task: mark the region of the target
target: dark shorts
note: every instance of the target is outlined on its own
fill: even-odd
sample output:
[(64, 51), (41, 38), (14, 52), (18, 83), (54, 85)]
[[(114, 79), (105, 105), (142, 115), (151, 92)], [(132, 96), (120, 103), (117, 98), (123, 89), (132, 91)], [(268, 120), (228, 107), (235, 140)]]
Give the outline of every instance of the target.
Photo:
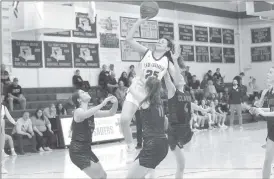
[(175, 149), (177, 145), (180, 149), (192, 139), (193, 133), (189, 125), (185, 125), (183, 126), (169, 126), (168, 133), (168, 141), (170, 148), (172, 151), (175, 150)]
[(69, 153), (71, 161), (79, 168), (82, 170), (88, 167), (90, 167), (91, 163), (91, 161), (95, 163), (98, 163), (99, 161), (96, 155), (92, 152), (91, 147), (92, 146), (88, 143), (79, 142), (75, 141), (72, 141), (69, 148)]
[(267, 138), (274, 142), (274, 125), (272, 123), (268, 122), (267, 123)]
[(143, 140), (143, 147), (136, 159), (136, 160), (139, 159), (139, 164), (144, 167), (146, 168), (155, 169), (161, 162), (166, 156), (168, 152), (168, 142), (166, 138), (148, 138)]

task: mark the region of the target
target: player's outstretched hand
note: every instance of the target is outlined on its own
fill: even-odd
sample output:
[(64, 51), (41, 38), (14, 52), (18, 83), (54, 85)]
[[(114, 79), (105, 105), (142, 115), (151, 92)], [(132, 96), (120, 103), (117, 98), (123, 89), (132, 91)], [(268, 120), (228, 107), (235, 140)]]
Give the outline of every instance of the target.
[(103, 100), (102, 104), (105, 106), (105, 105), (113, 99), (113, 98), (112, 94), (111, 96), (109, 96)]

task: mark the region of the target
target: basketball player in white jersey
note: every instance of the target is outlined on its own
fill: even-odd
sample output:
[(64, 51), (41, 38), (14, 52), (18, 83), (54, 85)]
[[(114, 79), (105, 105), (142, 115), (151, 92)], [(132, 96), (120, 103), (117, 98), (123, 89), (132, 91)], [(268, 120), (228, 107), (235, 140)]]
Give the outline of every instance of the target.
[[(164, 38), (160, 39), (157, 43), (154, 51), (149, 50), (148, 48), (140, 44), (133, 39), (135, 32), (143, 22), (144, 22), (148, 19), (138, 19), (129, 32), (126, 38), (126, 42), (130, 44), (133, 49), (141, 54), (142, 58), (136, 71), (136, 77), (134, 78), (125, 100), (122, 111), (121, 118), (121, 126), (122, 132), (125, 138), (125, 140), (128, 146), (128, 152), (132, 154), (135, 150), (134, 148), (132, 135), (130, 127), (130, 123), (135, 113), (140, 105), (139, 101), (143, 101), (147, 96), (145, 88), (145, 83), (148, 78), (152, 76), (157, 77), (160, 81), (168, 70), (174, 80), (174, 83), (179, 83), (180, 79), (175, 76), (175, 70), (173, 64), (168, 61), (172, 59), (172, 55), (173, 55), (170, 51), (172, 50), (173, 46), (172, 42), (168, 38)], [(131, 94), (135, 93), (131, 90), (135, 90), (142, 94), (143, 99), (137, 99), (138, 97)]]

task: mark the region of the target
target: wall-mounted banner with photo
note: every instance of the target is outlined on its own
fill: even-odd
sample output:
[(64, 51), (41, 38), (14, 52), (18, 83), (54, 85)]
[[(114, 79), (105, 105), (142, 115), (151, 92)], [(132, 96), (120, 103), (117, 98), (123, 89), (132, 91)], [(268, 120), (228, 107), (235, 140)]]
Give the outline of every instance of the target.
[(196, 46), (196, 62), (206, 63), (209, 62), (209, 51), (207, 46)]
[(220, 28), (209, 27), (209, 31), (210, 43), (222, 43), (222, 29)]
[(211, 63), (222, 63), (222, 47), (210, 47), (210, 59)]
[(41, 68), (43, 67), (42, 60), (42, 42), (40, 41), (28, 41), (16, 40), (12, 40), (12, 56), (13, 68)]
[(103, 48), (119, 48), (119, 39), (118, 34), (108, 33), (100, 33), (100, 47)]
[(208, 42), (208, 27), (200, 26), (194, 26), (195, 32), (195, 41), (200, 42)]
[[(133, 26), (136, 22), (139, 19), (135, 18), (125, 17), (120, 17), (120, 36), (122, 37), (126, 37), (128, 33)], [(140, 38), (140, 30), (138, 27), (136, 31), (135, 30), (134, 38)]]
[(188, 61), (193, 62), (195, 61), (194, 56), (194, 46), (190, 45), (180, 45), (181, 51), (181, 56), (183, 57), (184, 61)]
[(133, 49), (132, 48), (128, 43), (125, 42), (127, 41), (122, 40), (120, 41), (121, 57), (122, 61), (133, 62), (139, 62), (141, 60), (141, 56), (139, 52), (138, 52)]
[(140, 44), (148, 48), (149, 50), (154, 51), (155, 49), (156, 43), (154, 42), (139, 42)]
[(235, 40), (234, 34), (234, 30), (232, 29), (222, 29), (223, 40), (223, 44), (234, 45), (234, 38)]
[(180, 24), (178, 25), (179, 29), (179, 40), (184, 41), (193, 41), (193, 27), (192, 25), (188, 25)]
[(269, 27), (264, 27), (266, 28), (261, 28), (251, 29), (251, 33), (252, 43), (264, 43), (271, 42), (271, 28)]
[(93, 44), (79, 43), (75, 43), (73, 44), (74, 62), (74, 67), (77, 68), (100, 68), (99, 56), (98, 45), (99, 44)]
[(251, 47), (251, 61), (254, 62), (267, 62), (272, 61), (271, 50), (272, 50), (272, 46), (261, 46), (259, 47)]
[(93, 23), (91, 23), (91, 21), (89, 17), (88, 18), (88, 13), (86, 13), (76, 12), (76, 30), (73, 30), (73, 35), (74, 37), (87, 38), (97, 38), (97, 32), (96, 21), (97, 17), (95, 17), (95, 22)]
[(235, 49), (233, 48), (223, 48), (223, 52), (224, 62), (227, 63), (235, 63)]
[(48, 33), (43, 34), (46, 36), (50, 36), (63, 37), (71, 37), (71, 31), (62, 31), (62, 32)]
[(168, 37), (172, 39), (173, 41), (174, 39), (174, 25), (173, 23), (163, 22), (158, 22), (159, 34), (159, 39), (160, 39), (164, 37)]
[(72, 66), (72, 50), (71, 43), (59, 42), (49, 42), (45, 41), (44, 44), (44, 51), (45, 67), (48, 68), (71, 68)]
[(141, 37), (142, 39), (157, 40), (158, 38), (158, 22), (156, 21), (148, 20), (150, 21), (145, 21), (144, 23), (140, 25), (140, 31)]
[(118, 20), (113, 19), (110, 15), (109, 17), (102, 18), (102, 16), (98, 21), (98, 27), (100, 28), (99, 32), (114, 33), (116, 33), (114, 34), (118, 33), (119, 24)]

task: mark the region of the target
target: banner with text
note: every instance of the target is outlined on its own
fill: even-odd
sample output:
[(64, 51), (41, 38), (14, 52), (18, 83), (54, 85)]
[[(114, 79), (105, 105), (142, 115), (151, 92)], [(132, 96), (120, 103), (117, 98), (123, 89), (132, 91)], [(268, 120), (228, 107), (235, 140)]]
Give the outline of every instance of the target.
[(181, 55), (184, 59), (184, 61), (195, 61), (194, 56), (194, 46), (190, 45), (180, 45), (181, 51)]
[(40, 41), (28, 41), (16, 40), (12, 40), (12, 57), (13, 67), (16, 68), (41, 68), (43, 67), (42, 60), (42, 42)]
[(184, 41), (193, 41), (193, 27), (192, 25), (188, 25), (180, 24), (178, 25), (179, 29), (179, 40)]
[(168, 37), (172, 39), (173, 41), (174, 39), (174, 25), (173, 23), (163, 22), (158, 22), (159, 34), (159, 39), (163, 38), (164, 37)]
[(269, 27), (264, 27), (266, 28), (261, 28), (251, 29), (251, 33), (252, 43), (264, 43), (271, 42), (271, 28)]
[(44, 51), (45, 67), (48, 68), (71, 68), (72, 66), (72, 50), (71, 43), (59, 42), (49, 42), (45, 41), (44, 44)]
[(112, 16), (104, 17), (100, 17), (99, 15), (100, 18), (98, 22), (98, 29), (99, 27), (98, 31), (101, 32), (108, 33), (112, 33), (117, 34), (118, 32), (119, 24), (118, 20), (111, 17)]
[(233, 48), (223, 48), (223, 52), (224, 62), (227, 63), (235, 63), (235, 49)]
[(221, 28), (217, 28), (211, 27), (209, 28), (209, 32), (210, 42), (213, 43), (222, 43), (222, 30)]
[(234, 40), (235, 39), (234, 34), (234, 30), (232, 29), (222, 29), (223, 40), (223, 44), (227, 44), (232, 45), (235, 43)]
[(93, 23), (91, 23), (91, 21), (89, 17), (88, 18), (88, 13), (86, 13), (76, 12), (76, 30), (73, 30), (73, 35), (74, 37), (87, 38), (97, 38), (97, 34), (96, 19), (98, 18), (95, 18), (95, 22)]
[(195, 41), (200, 42), (208, 42), (208, 27), (200, 26), (194, 26), (195, 32)]
[(141, 56), (139, 52), (135, 51), (128, 43), (125, 42), (127, 41), (122, 40), (120, 41), (121, 57), (122, 61), (138, 62), (141, 60)]
[[(120, 36), (122, 37), (126, 37), (128, 33), (133, 26), (135, 24), (138, 19), (136, 18), (124, 17), (120, 17)], [(140, 38), (140, 28), (136, 28), (138, 29), (135, 31), (134, 38)]]
[(73, 44), (74, 62), (74, 67), (77, 68), (100, 68), (99, 56), (98, 45), (99, 44), (93, 44), (79, 43), (75, 43)]
[(196, 62), (199, 62), (204, 63), (209, 62), (209, 54), (208, 47), (206, 46), (196, 46)]
[(156, 21), (148, 20), (150, 21), (145, 21), (144, 23), (140, 25), (140, 34), (142, 39), (157, 40), (158, 38), (158, 22)]
[(119, 38), (117, 34), (109, 33), (100, 33), (100, 47), (105, 48), (119, 48)]
[(211, 63), (222, 63), (222, 47), (210, 47), (210, 59)]
[(251, 47), (251, 61), (254, 62), (267, 62), (272, 61), (272, 57), (271, 53), (272, 49), (272, 46), (262, 46), (258, 47)]

